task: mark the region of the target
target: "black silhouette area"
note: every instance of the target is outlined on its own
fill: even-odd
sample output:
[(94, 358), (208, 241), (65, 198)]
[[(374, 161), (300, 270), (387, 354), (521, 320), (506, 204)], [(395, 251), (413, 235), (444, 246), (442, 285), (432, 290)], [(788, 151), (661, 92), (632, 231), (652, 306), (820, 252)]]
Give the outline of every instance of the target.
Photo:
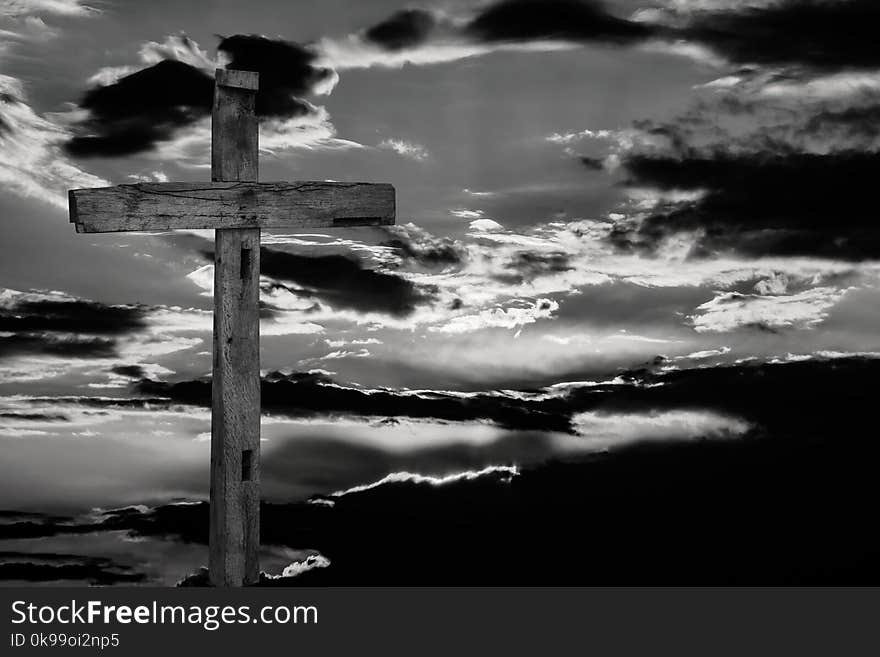
[[(872, 402), (872, 385), (880, 372), (880, 361), (853, 358), (833, 361), (709, 368), (656, 375), (648, 371), (628, 373), (633, 383), (599, 393), (592, 406), (602, 410), (678, 408), (702, 408), (744, 417), (756, 424), (747, 438), (642, 444), (593, 455), (576, 462), (553, 462), (526, 469), (513, 478), (502, 472), (438, 486), (408, 482), (389, 483), (345, 495), (297, 503), (262, 505), (262, 544), (317, 550), (331, 561), (330, 567), (310, 570), (292, 579), (263, 579), (262, 585), (527, 585), (550, 584), (880, 584), (880, 539), (876, 527), (878, 445)], [(0, 528), (0, 539), (121, 530), (136, 536), (164, 536), (187, 542), (206, 543), (208, 524), (207, 503), (114, 510), (93, 524), (46, 518), (9, 518)], [(199, 584), (198, 574), (184, 583)], [(646, 388), (644, 382), (665, 384)]]

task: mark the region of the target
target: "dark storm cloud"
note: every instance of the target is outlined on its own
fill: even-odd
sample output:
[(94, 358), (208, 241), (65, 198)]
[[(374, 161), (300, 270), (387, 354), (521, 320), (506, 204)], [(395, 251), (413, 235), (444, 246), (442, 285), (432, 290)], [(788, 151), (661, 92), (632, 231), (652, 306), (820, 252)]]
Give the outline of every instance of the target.
[(189, 125), (210, 113), (213, 100), (213, 80), (204, 72), (186, 63), (170, 60), (164, 60), (154, 65), (124, 77), (110, 85), (96, 87), (87, 92), (80, 103), (80, 107), (90, 112), (89, 118), (77, 128), (77, 135), (66, 144), (67, 151), (74, 156), (123, 156), (151, 149), (160, 141), (170, 139), (179, 128)]
[[(412, 313), (418, 305), (432, 302), (434, 295), (431, 287), (419, 286), (398, 275), (368, 269), (358, 260), (341, 255), (304, 256), (262, 247), (260, 254), (260, 265), (262, 274), (282, 282), (287, 281), (308, 289), (310, 294), (338, 309), (349, 309), (364, 313), (375, 312), (396, 316), (406, 316)], [(213, 252), (203, 252), (206, 259), (213, 260)]]
[(309, 105), (298, 97), (314, 92), (314, 87), (335, 77), (334, 70), (314, 65), (318, 57), (310, 49), (293, 42), (254, 35), (236, 35), (221, 39), (218, 49), (229, 57), (228, 69), (254, 71), (260, 73), (259, 88), (256, 101), (256, 111), (259, 117), (293, 117), (305, 115), (311, 111)]
[(516, 282), (520, 283), (531, 281), (538, 277), (552, 274), (565, 272), (574, 269), (569, 255), (562, 252), (538, 252), (522, 251), (515, 254), (504, 266), (512, 273), (498, 277), (507, 282)]
[(410, 315), (418, 305), (430, 302), (433, 297), (430, 289), (418, 286), (402, 277), (365, 268), (359, 261), (342, 255), (302, 256), (266, 248), (261, 248), (261, 273), (281, 281), (290, 281), (311, 290), (321, 299), (336, 308), (352, 309), (361, 312), (379, 312), (397, 316)]
[[(7, 93), (0, 93), (0, 108), (3, 105), (20, 105), (20, 100), (11, 94)], [(0, 112), (0, 136), (10, 133), (12, 129), (8, 120)]]
[(120, 335), (141, 329), (146, 326), (144, 308), (130, 305), (109, 305), (87, 300), (74, 300), (66, 301), (45, 299), (19, 301), (11, 305), (0, 309), (0, 332), (43, 331), (62, 332), (97, 335)]
[(119, 365), (110, 369), (111, 372), (118, 375), (128, 377), (134, 379), (139, 379), (146, 378), (147, 374), (144, 369), (144, 368), (138, 365)]
[(22, 421), (47, 422), (65, 422), (69, 421), (68, 416), (61, 414), (39, 413), (2, 412), (0, 412), (0, 418), (17, 420)]
[(395, 51), (419, 45), (427, 40), (436, 23), (436, 19), (431, 12), (420, 9), (405, 9), (397, 12), (385, 20), (367, 29), (364, 34), (365, 39), (390, 51)]
[(648, 24), (633, 22), (610, 14), (600, 2), (593, 0), (506, 0), (494, 4), (481, 11), (465, 28), (466, 33), (480, 41), (493, 42), (505, 41), (514, 42), (553, 39), (579, 41), (590, 41), (623, 44), (644, 40), (653, 34), (653, 29)]
[[(625, 382), (573, 388), (564, 394), (529, 396), (529, 390), (525, 394), (477, 393), (467, 396), (437, 391), (414, 394), (383, 389), (371, 390), (343, 387), (322, 373), (269, 373), (262, 381), (262, 404), (265, 411), (295, 418), (319, 415), (335, 415), (386, 418), (404, 417), (448, 421), (490, 421), (507, 429), (573, 432), (571, 420), (578, 412), (640, 413), (674, 409), (709, 410), (740, 417), (776, 432), (795, 427), (797, 418), (805, 418), (805, 429), (819, 426), (810, 413), (791, 417), (791, 408), (808, 401), (817, 412), (826, 413), (827, 408), (849, 407), (862, 399), (870, 407), (858, 384), (863, 383), (868, 391), (870, 378), (880, 373), (880, 360), (854, 358), (779, 364), (752, 364), (654, 373), (653, 367), (614, 373)], [(137, 393), (178, 403), (210, 406), (211, 384), (208, 378), (174, 383), (144, 379), (133, 386)], [(837, 414), (828, 414), (822, 425), (841, 423)]]
[[(261, 381), (261, 403), (264, 411), (295, 418), (329, 415), (372, 417), (404, 417), (445, 421), (490, 421), (507, 428), (571, 432), (571, 426), (567, 416), (557, 414), (540, 402), (533, 402), (485, 394), (464, 398), (456, 395), (442, 392), (432, 392), (419, 395), (401, 393), (391, 390), (364, 390), (340, 386), (324, 375), (315, 373), (288, 373), (272, 372)], [(135, 390), (140, 394), (169, 399), (174, 402), (205, 406), (211, 404), (211, 382), (205, 379), (172, 383), (145, 379), (135, 384)]]
[(0, 331), (12, 334), (0, 337), (0, 357), (36, 353), (85, 358), (100, 358), (111, 357), (116, 354), (116, 336), (137, 331), (145, 327), (145, 309), (138, 306), (113, 306), (85, 300), (67, 300), (38, 299), (34, 300), (21, 300), (0, 308)]
[[(75, 136), (64, 145), (69, 154), (80, 157), (101, 156), (124, 156), (153, 149), (158, 143), (173, 138), (178, 130), (210, 115), (213, 103), (214, 81), (209, 73), (181, 61), (166, 59), (154, 65), (126, 76), (109, 85), (96, 87), (86, 92), (78, 106), (89, 112), (89, 117), (74, 128)], [(269, 118), (287, 118), (305, 116), (314, 109), (299, 97), (313, 92), (315, 86), (335, 76), (334, 70), (315, 66), (315, 53), (295, 43), (258, 36), (235, 35), (222, 39), (218, 47), (230, 60), (227, 68), (260, 72), (260, 88), (257, 94), (256, 109), (258, 116)]]
[(601, 171), (604, 170), (604, 161), (600, 158), (596, 158), (585, 156), (581, 156), (580, 160), (583, 165), (589, 169), (597, 171)]
[(72, 336), (62, 337), (44, 333), (27, 333), (7, 336), (0, 336), (0, 358), (28, 354), (46, 354), (65, 357), (92, 358), (104, 358), (116, 356), (116, 340), (104, 338), (84, 338)]
[(115, 562), (111, 559), (67, 554), (8, 552), (0, 552), (0, 580), (19, 580), (31, 582), (46, 582), (74, 580), (87, 582), (93, 585), (131, 584), (144, 581), (147, 575), (133, 571), (131, 567)]
[[(319, 498), (325, 503), (261, 504), (261, 536), (264, 544), (317, 550), (331, 561), (331, 567), (312, 570), (296, 578), (301, 585), (556, 584), (864, 584), (880, 582), (880, 533), (875, 526), (876, 474), (880, 445), (874, 438), (873, 388), (880, 373), (880, 360), (852, 358), (782, 364), (756, 364), (656, 373), (653, 368), (625, 373), (623, 384), (578, 389), (566, 404), (606, 412), (699, 407), (747, 417), (760, 426), (744, 439), (642, 444), (596, 453), (577, 461), (524, 468), (515, 477), (500, 469), (439, 484), (400, 477), (359, 491)], [(206, 544), (208, 535), (208, 503), (110, 510), (94, 521), (28, 520), (0, 526), (0, 538), (109, 531)]]
[(686, 152), (680, 155), (632, 155), (623, 162), (631, 185), (666, 190), (705, 191), (705, 196), (695, 201), (672, 204), (647, 219), (635, 231), (625, 230), (616, 235), (617, 242), (651, 247), (668, 235), (683, 230), (704, 229), (706, 233), (698, 247), (704, 251), (732, 249), (751, 255), (807, 255), (862, 259), (880, 256), (880, 232), (876, 226), (873, 183), (880, 174), (880, 153), (847, 151), (818, 154), (798, 152), (718, 152), (711, 153)]
[(810, 118), (805, 127), (805, 133), (810, 134), (842, 134), (870, 140), (880, 137), (880, 98), (875, 104), (862, 105), (839, 109), (823, 109)]
[[(450, 31), (476, 42), (489, 43), (523, 43), (544, 40), (605, 43), (623, 45), (640, 43), (653, 39), (702, 44), (733, 63), (786, 67), (799, 75), (803, 70), (822, 71), (880, 66), (880, 53), (876, 47), (876, 26), (880, 20), (880, 6), (873, 0), (782, 0), (778, 2), (709, 8), (683, 7), (659, 11), (655, 17), (632, 20), (612, 12), (600, 0), (502, 0), (483, 7), (460, 27), (450, 26)], [(398, 12), (366, 31), (363, 38), (390, 51), (416, 47), (430, 40), (438, 22), (437, 17), (426, 10), (410, 9)]]
[(394, 248), (406, 260), (430, 267), (456, 265), (464, 261), (467, 257), (466, 249), (463, 244), (449, 237), (436, 237), (410, 223), (403, 225), (381, 228), (392, 238), (379, 245)]
[(880, 51), (877, 47), (877, 26), (880, 22), (880, 5), (874, 0), (784, 0), (758, 7), (749, 5), (720, 11), (696, 11), (680, 33), (682, 37), (705, 44), (726, 58), (735, 62), (765, 65), (803, 66), (823, 70), (858, 68), (872, 68), (880, 65)]

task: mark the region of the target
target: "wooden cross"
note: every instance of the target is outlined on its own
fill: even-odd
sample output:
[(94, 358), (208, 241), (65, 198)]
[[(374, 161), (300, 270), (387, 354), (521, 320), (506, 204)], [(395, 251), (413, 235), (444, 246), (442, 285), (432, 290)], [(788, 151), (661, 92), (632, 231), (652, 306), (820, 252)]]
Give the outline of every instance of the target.
[(259, 291), (260, 228), (313, 228), (388, 225), (395, 221), (395, 189), (389, 184), (322, 182), (258, 183), (258, 124), (254, 108), (259, 74), (247, 71), (217, 70), (212, 118), (212, 183), (145, 183), (69, 191), (70, 218), (79, 233), (189, 229), (215, 229), (215, 257), (209, 564), (210, 581), (215, 586), (238, 586), (258, 582), (260, 442)]

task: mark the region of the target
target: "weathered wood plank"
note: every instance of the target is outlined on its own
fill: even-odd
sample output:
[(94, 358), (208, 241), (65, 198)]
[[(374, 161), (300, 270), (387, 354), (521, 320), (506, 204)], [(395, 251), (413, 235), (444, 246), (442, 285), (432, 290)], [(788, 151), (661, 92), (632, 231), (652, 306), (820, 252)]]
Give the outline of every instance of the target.
[[(216, 231), (215, 247), (213, 381), (212, 389), (211, 524), (209, 567), (212, 583), (218, 586), (236, 586), (257, 581), (259, 574), (258, 550), (259, 546), (260, 381), (259, 374), (259, 229), (225, 229)], [(245, 459), (250, 461), (249, 472), (244, 471)]]
[(257, 91), (259, 83), (259, 75), (257, 72), (227, 69), (216, 69), (215, 74), (215, 85), (250, 90)]
[[(227, 163), (235, 149), (229, 147), (229, 153), (218, 166), (226, 182), (198, 183), (142, 183), (112, 187), (70, 190), (70, 221), (75, 223), (77, 232), (160, 231), (179, 229), (267, 228), (310, 228), (393, 224), (395, 217), (395, 191), (392, 185), (379, 183), (306, 181), (257, 183), (228, 181), (229, 177), (238, 173)], [(224, 142), (215, 132), (213, 143)], [(218, 149), (226, 150), (227, 146), (217, 145)], [(256, 169), (256, 154), (252, 164)]]
[[(259, 303), (259, 280), (260, 228), (231, 228), (215, 230), (215, 251), (211, 469), (211, 521), (209, 543), (209, 576), (215, 586), (238, 586), (257, 582), (259, 577), (260, 445)], [(216, 84), (213, 116), (212, 177), (215, 181), (257, 182), (258, 132), (254, 109), (255, 79), (252, 89)]]
[(218, 69), (216, 73), (215, 100), (212, 115), (212, 147), (211, 156), (213, 181), (258, 181), (258, 123), (255, 111), (256, 92), (259, 74), (252, 72)]

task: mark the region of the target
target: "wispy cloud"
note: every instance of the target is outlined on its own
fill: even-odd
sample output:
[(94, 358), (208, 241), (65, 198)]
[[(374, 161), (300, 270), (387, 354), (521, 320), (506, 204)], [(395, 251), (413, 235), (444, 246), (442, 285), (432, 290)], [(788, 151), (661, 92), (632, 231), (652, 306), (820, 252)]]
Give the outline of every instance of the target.
[(0, 0), (0, 16), (19, 16), (43, 13), (72, 16), (85, 16), (98, 13), (98, 9), (89, 6), (82, 0)]
[(82, 169), (69, 160), (63, 152), (62, 146), (70, 137), (70, 132), (64, 127), (38, 114), (28, 103), (21, 82), (12, 77), (0, 75), (0, 180), (6, 189), (23, 196), (48, 202), (62, 209), (67, 209), (67, 190), (74, 187), (94, 187), (110, 185), (107, 181)]
[(386, 139), (379, 143), (378, 148), (392, 151), (402, 156), (418, 161), (426, 160), (430, 155), (427, 149), (422, 145), (401, 139)]

